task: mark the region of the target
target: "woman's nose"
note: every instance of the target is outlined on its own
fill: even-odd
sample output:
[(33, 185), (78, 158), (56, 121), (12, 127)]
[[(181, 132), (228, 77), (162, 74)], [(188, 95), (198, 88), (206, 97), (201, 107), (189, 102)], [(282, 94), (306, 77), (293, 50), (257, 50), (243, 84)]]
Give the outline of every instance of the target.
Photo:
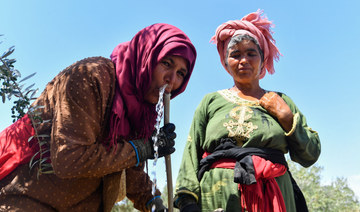
[(165, 90), (168, 94), (169, 93), (173, 90), (174, 85), (176, 82), (175, 83), (176, 77), (177, 76), (173, 73), (168, 73), (168, 75), (167, 73), (165, 77), (165, 81), (167, 85), (167, 86)]
[(247, 58), (244, 56), (240, 58), (240, 62), (238, 62), (242, 65), (247, 63)]

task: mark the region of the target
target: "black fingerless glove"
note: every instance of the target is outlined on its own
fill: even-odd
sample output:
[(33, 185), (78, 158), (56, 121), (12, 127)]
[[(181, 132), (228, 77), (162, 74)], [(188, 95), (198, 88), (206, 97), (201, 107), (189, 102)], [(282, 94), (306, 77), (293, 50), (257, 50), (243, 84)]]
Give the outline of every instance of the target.
[(154, 157), (153, 142), (152, 143), (151, 139), (137, 139), (139, 140), (130, 141), (130, 142), (133, 146), (136, 153), (137, 161), (138, 162), (137, 164), (144, 161), (148, 159), (152, 159)]
[[(171, 123), (168, 123), (163, 126), (159, 131), (156, 144), (158, 148), (158, 158), (162, 157), (166, 155), (172, 154), (175, 150), (174, 146), (175, 144), (174, 140), (176, 137), (175, 129), (175, 125)], [(148, 159), (154, 159), (154, 143), (151, 137), (150, 139), (141, 139), (130, 141), (129, 142), (131, 143), (135, 150), (137, 156), (138, 162), (142, 162)]]
[(201, 212), (200, 208), (198, 206), (194, 197), (188, 194), (180, 194), (174, 206), (180, 209), (180, 212)]
[(159, 133), (157, 137), (157, 141), (156, 144), (158, 148), (158, 157), (161, 157), (172, 154), (174, 151), (175, 153), (175, 149), (174, 147), (175, 143), (174, 139), (176, 138), (175, 127), (175, 125), (171, 123), (166, 124), (160, 128)]

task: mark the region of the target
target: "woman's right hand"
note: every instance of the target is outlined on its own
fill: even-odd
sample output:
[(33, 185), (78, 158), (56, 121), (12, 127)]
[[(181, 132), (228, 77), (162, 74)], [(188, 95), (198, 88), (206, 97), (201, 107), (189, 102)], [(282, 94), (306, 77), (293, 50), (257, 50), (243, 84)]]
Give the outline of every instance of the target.
[(288, 132), (291, 130), (293, 122), (293, 114), (286, 102), (276, 93), (274, 92), (267, 92), (269, 93), (265, 93), (263, 97), (259, 100), (260, 105), (268, 111), (271, 115), (277, 119), (285, 131)]

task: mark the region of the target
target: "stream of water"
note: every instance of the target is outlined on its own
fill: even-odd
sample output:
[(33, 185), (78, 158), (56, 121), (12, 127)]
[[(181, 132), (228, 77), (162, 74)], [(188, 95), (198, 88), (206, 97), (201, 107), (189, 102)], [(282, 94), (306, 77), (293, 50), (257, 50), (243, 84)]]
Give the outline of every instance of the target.
[[(163, 117), (164, 109), (163, 98), (165, 89), (167, 85), (167, 84), (160, 88), (159, 95), (158, 103), (156, 105), (156, 109), (157, 115), (155, 127), (155, 132), (152, 137), (152, 138), (154, 145), (154, 157), (155, 159), (153, 161), (153, 171), (151, 172), (153, 184), (152, 191), (152, 193), (155, 197), (156, 185), (157, 187), (156, 174), (156, 166), (158, 158), (158, 145), (157, 143), (160, 126)], [(154, 208), (151, 210), (154, 211)]]

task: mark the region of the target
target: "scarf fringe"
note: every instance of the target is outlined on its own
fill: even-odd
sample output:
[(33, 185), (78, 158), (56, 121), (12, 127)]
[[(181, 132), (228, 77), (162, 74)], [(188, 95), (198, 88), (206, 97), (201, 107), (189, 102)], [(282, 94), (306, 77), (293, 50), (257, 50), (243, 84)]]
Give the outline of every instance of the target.
[(240, 199), (242, 208), (250, 212), (286, 212), (286, 207), (279, 187), (274, 177), (269, 179), (259, 179), (257, 183), (252, 185), (247, 185), (239, 184), (239, 189), (241, 193)]

